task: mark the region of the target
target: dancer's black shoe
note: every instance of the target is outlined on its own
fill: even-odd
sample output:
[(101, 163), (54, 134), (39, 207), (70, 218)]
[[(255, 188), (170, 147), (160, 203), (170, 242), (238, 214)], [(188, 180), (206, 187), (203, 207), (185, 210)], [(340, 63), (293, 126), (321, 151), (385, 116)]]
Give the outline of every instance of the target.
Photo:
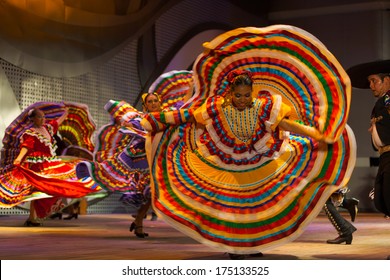
[(130, 226), (129, 230), (131, 233), (134, 229), (134, 234), (139, 238), (144, 238), (149, 236), (149, 234), (144, 232), (143, 231), (143, 226), (138, 226), (133, 222)]
[(229, 253), (229, 258), (233, 260), (241, 260), (247, 258), (254, 258), (261, 257), (264, 255), (260, 252), (256, 253), (248, 254), (237, 254)]
[(358, 212), (358, 208), (359, 200), (355, 198), (351, 198), (344, 202), (344, 203), (350, 215), (352, 223), (353, 222), (354, 222)]
[(57, 219), (57, 218), (61, 220), (62, 218), (62, 213), (55, 213), (51, 215), (50, 218), (51, 219)]
[(24, 224), (24, 226), (29, 227), (37, 227), (42, 226), (42, 224), (38, 222), (35, 222), (30, 220), (26, 220)]
[(75, 214), (71, 214), (63, 219), (65, 220), (69, 220), (74, 219), (72, 218), (78, 219), (78, 215), (76, 212)]

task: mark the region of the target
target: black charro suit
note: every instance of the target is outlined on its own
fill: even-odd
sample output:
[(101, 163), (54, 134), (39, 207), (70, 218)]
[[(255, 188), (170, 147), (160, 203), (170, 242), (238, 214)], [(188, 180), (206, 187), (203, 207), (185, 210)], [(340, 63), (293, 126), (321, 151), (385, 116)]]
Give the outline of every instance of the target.
[[(375, 182), (374, 199), (375, 206), (378, 210), (386, 215), (390, 216), (390, 150), (381, 154), (379, 160), (379, 166), (378, 171)], [(376, 127), (379, 137), (385, 146), (390, 145), (390, 91), (386, 91), (388, 92), (383, 96), (378, 99), (373, 109), (371, 118), (375, 118)]]

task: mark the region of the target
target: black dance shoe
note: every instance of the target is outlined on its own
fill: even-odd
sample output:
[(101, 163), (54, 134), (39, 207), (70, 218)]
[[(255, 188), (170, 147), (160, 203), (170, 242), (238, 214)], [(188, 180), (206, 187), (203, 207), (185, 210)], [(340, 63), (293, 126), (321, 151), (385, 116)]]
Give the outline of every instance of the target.
[(64, 220), (69, 220), (74, 219), (72, 218), (78, 219), (78, 215), (76, 212), (75, 214), (71, 214), (64, 218)]
[(258, 253), (249, 254), (249, 257), (253, 257), (254, 258), (259, 257), (263, 257), (263, 253), (260, 252)]
[(233, 260), (241, 260), (245, 259), (246, 255), (244, 254), (237, 254), (229, 253), (229, 258)]
[(57, 218), (61, 220), (62, 218), (62, 213), (55, 213), (51, 215), (50, 218), (51, 219), (57, 219)]
[(353, 238), (352, 234), (348, 234), (350, 235), (341, 235), (336, 238), (331, 240), (327, 240), (327, 243), (330, 244), (341, 244), (345, 242), (348, 246), (349, 245), (352, 243)]
[(245, 254), (238, 254), (228, 253), (230, 259), (235, 260), (242, 260), (246, 258), (253, 258), (262, 257), (263, 255), (260, 251), (259, 253)]
[(356, 198), (353, 198), (349, 199), (349, 200), (347, 209), (350, 215), (352, 223), (353, 221), (354, 223), (357, 214), (358, 212), (358, 208), (359, 200), (356, 199)]
[(158, 217), (153, 211), (151, 214), (151, 219), (149, 220), (153, 221), (155, 221), (159, 218)]
[(30, 220), (26, 220), (24, 224), (24, 226), (29, 227), (38, 227), (42, 225), (41, 223), (32, 221)]
[(134, 222), (130, 225), (129, 230), (131, 233), (134, 229), (134, 234), (139, 238), (144, 238), (149, 236), (149, 234), (144, 232), (143, 231), (143, 226), (137, 226)]

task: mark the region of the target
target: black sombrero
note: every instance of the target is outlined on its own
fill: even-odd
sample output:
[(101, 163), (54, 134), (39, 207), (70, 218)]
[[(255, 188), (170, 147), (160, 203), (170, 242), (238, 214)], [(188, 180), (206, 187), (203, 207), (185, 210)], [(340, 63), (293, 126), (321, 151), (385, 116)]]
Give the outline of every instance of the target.
[(369, 75), (383, 73), (390, 73), (390, 60), (379, 60), (381, 61), (377, 61), (359, 64), (354, 66), (350, 68), (346, 71), (350, 78), (353, 87), (360, 88), (364, 89), (369, 88), (369, 83), (367, 78)]

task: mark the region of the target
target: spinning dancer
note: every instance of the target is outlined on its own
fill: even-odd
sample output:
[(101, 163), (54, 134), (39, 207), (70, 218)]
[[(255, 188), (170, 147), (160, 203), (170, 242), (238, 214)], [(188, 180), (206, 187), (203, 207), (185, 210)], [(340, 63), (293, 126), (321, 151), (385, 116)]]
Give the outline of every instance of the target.
[[(54, 137), (59, 127), (68, 115), (68, 109), (59, 107), (54, 104), (48, 106), (44, 103), (38, 103), (26, 109), (6, 130), (6, 136), (3, 141), (5, 147), (2, 153), (2, 162), (4, 166), (0, 176), (1, 195), (0, 203), (1, 207), (12, 207), (30, 200), (30, 215), (24, 226), (40, 226), (39, 218), (45, 218), (59, 208), (63, 197), (78, 198), (97, 192), (101, 189), (91, 180), (78, 180), (74, 169), (79, 160), (57, 157), (55, 152), (56, 144)], [(47, 109), (51, 113), (60, 117), (46, 121), (43, 109)], [(21, 125), (19, 123), (27, 124), (25, 128)], [(24, 120), (28, 117), (29, 123)]]
[(195, 95), (176, 112), (150, 113), (141, 124), (155, 135), (150, 144), (151, 149), (147, 149), (150, 169), (153, 207), (160, 217), (177, 229), (200, 242), (230, 254), (232, 259), (240, 255), (255, 254), (293, 240), (298, 237), (312, 220), (316, 217), (331, 194), (348, 182), (355, 163), (356, 147), (353, 133), (346, 124), (350, 103), (350, 85), (348, 76), (330, 52), (313, 36), (298, 28), (282, 25), (263, 28), (239, 28), (221, 35), (204, 45), (205, 49), (193, 65)]

